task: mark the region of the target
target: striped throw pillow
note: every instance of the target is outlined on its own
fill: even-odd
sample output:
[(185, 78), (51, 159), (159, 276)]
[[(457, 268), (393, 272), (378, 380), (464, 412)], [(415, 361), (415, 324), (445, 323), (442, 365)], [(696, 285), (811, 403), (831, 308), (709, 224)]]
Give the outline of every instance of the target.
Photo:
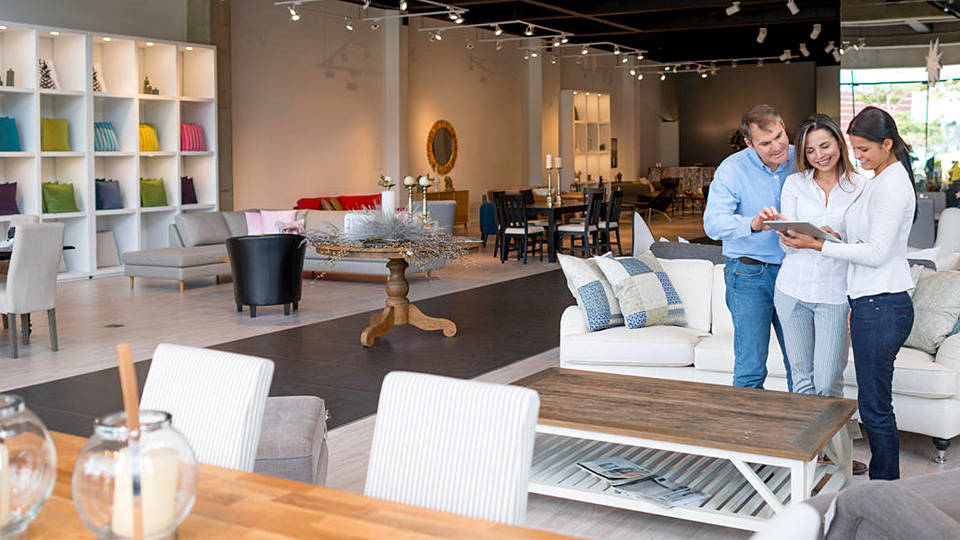
[[(568, 288), (576, 300), (591, 332), (597, 331), (612, 327), (624, 325), (624, 320), (619, 303), (610, 284), (599, 267), (595, 259), (583, 259), (558, 253), (558, 259), (567, 280)], [(612, 254), (603, 256), (612, 258)]]
[(203, 128), (199, 125), (187, 123), (181, 123), (181, 151), (206, 151)]
[(634, 257), (594, 257), (600, 269), (611, 284), (622, 311), (626, 324), (630, 328), (640, 328), (648, 326), (663, 325), (686, 326), (685, 313), (683, 304), (674, 286), (653, 253), (648, 252)]
[(145, 123), (141, 123), (139, 129), (140, 152), (156, 152), (160, 150), (160, 147), (156, 128), (153, 124)]
[(119, 144), (117, 136), (111, 122), (95, 122), (95, 151), (100, 152), (114, 152), (119, 151)]

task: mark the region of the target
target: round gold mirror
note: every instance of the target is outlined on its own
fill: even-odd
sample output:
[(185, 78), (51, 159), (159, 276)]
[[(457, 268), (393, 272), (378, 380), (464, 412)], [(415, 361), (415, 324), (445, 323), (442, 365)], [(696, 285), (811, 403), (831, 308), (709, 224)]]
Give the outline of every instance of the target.
[(448, 122), (444, 120), (439, 120), (433, 124), (428, 137), (426, 147), (428, 160), (432, 169), (436, 170), (438, 174), (446, 174), (453, 168), (457, 157), (457, 138), (453, 126)]

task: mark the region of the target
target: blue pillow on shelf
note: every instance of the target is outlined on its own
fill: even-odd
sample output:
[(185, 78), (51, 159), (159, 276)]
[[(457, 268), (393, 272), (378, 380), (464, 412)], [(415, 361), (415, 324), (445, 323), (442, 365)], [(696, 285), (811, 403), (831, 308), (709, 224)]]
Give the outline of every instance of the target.
[(17, 152), (21, 150), (15, 119), (10, 117), (0, 117), (0, 151), (9, 152)]
[(116, 180), (96, 179), (95, 184), (96, 210), (118, 209), (123, 208), (123, 202), (119, 187), (119, 182)]
[(95, 151), (100, 152), (115, 152), (120, 150), (117, 136), (111, 122), (95, 122)]

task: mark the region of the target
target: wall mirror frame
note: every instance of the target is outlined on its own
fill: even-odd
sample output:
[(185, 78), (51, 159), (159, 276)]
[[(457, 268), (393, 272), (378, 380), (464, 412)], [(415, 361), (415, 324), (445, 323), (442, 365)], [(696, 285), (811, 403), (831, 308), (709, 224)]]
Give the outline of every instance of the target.
[(458, 149), (458, 145), (456, 133), (452, 125), (447, 120), (439, 120), (434, 123), (429, 132), (426, 144), (427, 157), (431, 168), (439, 174), (446, 174), (454, 167), (457, 157)]

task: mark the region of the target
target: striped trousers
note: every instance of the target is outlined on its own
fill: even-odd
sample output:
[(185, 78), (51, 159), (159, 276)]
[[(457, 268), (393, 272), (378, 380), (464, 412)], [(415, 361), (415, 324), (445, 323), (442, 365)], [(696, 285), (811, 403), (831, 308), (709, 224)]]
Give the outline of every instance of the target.
[(784, 343), (793, 378), (793, 389), (795, 393), (815, 394), (824, 396), (843, 397), (843, 372), (849, 356), (849, 338), (847, 330), (847, 313), (850, 307), (846, 304), (831, 304), (803, 302), (776, 289), (773, 302), (783, 330)]

